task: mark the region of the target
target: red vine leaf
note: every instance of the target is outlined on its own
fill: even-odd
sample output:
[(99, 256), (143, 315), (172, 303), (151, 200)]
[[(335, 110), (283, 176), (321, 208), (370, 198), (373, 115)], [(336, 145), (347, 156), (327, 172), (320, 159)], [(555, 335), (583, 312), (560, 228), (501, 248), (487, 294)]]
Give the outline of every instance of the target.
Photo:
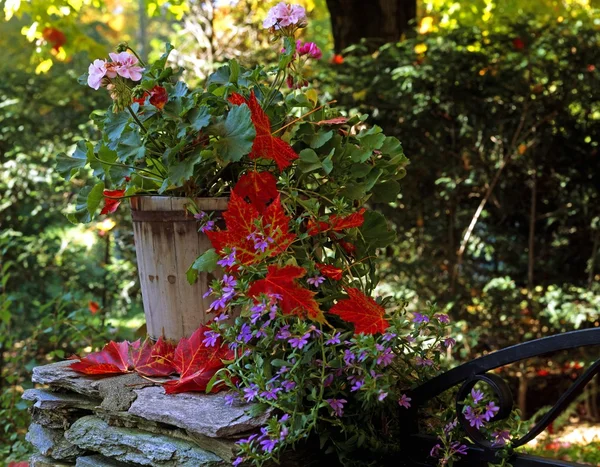
[(105, 190), (103, 191), (105, 203), (100, 215), (114, 213), (120, 204), (122, 199), (115, 199), (118, 198), (122, 198), (125, 192), (125, 188), (121, 190)]
[(320, 233), (330, 231), (341, 231), (346, 229), (363, 226), (364, 220), (364, 216), (365, 208), (362, 208), (358, 211), (346, 216), (341, 216), (336, 214), (329, 216), (328, 221), (316, 221), (313, 219), (309, 219), (307, 226), (307, 232), (310, 236), (314, 236)]
[(243, 198), (248, 199), (253, 206), (257, 209), (259, 213), (263, 213), (268, 205), (279, 196), (276, 184), (276, 179), (270, 172), (262, 171), (264, 172), (251, 171), (241, 176), (234, 188), (234, 191)]
[(159, 337), (158, 342), (152, 343), (149, 339), (140, 344), (139, 340), (131, 344), (130, 353), (130, 361), (133, 368), (137, 373), (147, 376), (154, 377), (168, 376), (176, 372), (173, 362), (175, 346)]
[(340, 316), (344, 320), (355, 325), (355, 334), (363, 333), (368, 334), (382, 333), (389, 327), (389, 323), (385, 318), (385, 309), (371, 298), (367, 296), (357, 288), (345, 288), (350, 298), (338, 302), (330, 309), (330, 313)]
[(280, 171), (283, 170), (291, 164), (293, 160), (298, 159), (298, 155), (288, 143), (279, 138), (272, 135), (270, 121), (267, 115), (259, 104), (253, 91), (252, 90), (249, 100), (237, 93), (233, 93), (228, 100), (235, 105), (247, 104), (251, 112), (251, 118), (256, 130), (256, 136), (249, 157), (252, 159), (262, 158), (275, 161)]
[(128, 373), (131, 366), (129, 360), (129, 341), (117, 343), (112, 341), (105, 345), (101, 351), (92, 353), (76, 362), (70, 365), (70, 368), (81, 373), (92, 375), (111, 374), (117, 374)]
[(279, 303), (283, 313), (288, 315), (293, 314), (303, 317), (308, 316), (311, 320), (319, 322), (325, 322), (324, 317), (317, 303), (314, 298), (315, 293), (299, 285), (296, 280), (305, 275), (306, 271), (304, 268), (290, 265), (282, 267), (272, 265), (268, 267), (266, 278), (251, 283), (248, 295), (255, 298), (262, 294), (277, 295), (281, 297)]
[[(294, 240), (296, 235), (289, 233), (289, 226), (290, 218), (285, 215), (279, 196), (265, 211), (262, 216), (254, 206), (244, 201), (242, 197), (233, 191), (228, 205), (228, 209), (223, 215), (226, 225), (226, 230), (209, 232), (206, 233), (216, 251), (222, 253), (225, 248), (235, 248), (237, 261), (245, 265), (254, 264), (263, 260), (267, 257), (275, 256), (285, 251)], [(268, 247), (263, 251), (257, 250), (252, 235), (259, 235), (268, 240)]]
[[(173, 365), (181, 377), (177, 380), (169, 381), (163, 384), (166, 394), (172, 394), (193, 391), (205, 391), (210, 380), (218, 370), (224, 367), (223, 360), (230, 360), (234, 358), (234, 353), (228, 347), (223, 345), (219, 338), (214, 346), (210, 347), (204, 344), (205, 334), (210, 328), (203, 326), (197, 330), (188, 338), (181, 339), (174, 352)], [(217, 392), (221, 387), (217, 385), (213, 388), (213, 392)]]
[(331, 279), (338, 281), (342, 279), (343, 270), (334, 266), (330, 265), (322, 264), (317, 264), (316, 266), (320, 271), (322, 275)]

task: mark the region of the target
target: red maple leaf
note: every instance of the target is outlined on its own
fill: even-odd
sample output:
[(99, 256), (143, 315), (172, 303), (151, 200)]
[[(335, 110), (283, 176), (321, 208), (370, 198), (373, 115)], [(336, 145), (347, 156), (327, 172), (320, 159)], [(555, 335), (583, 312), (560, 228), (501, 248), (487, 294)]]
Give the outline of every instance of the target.
[(264, 172), (251, 171), (241, 176), (233, 190), (240, 196), (245, 199), (247, 198), (253, 206), (257, 209), (259, 213), (263, 213), (268, 205), (279, 195), (276, 184), (276, 179), (270, 172), (262, 171)]
[(124, 195), (125, 189), (120, 190), (103, 190), (105, 204), (100, 214), (102, 215), (105, 214), (114, 213), (120, 204), (121, 203), (121, 199)]
[(389, 327), (389, 323), (385, 318), (385, 309), (371, 298), (367, 296), (357, 288), (345, 288), (349, 298), (338, 302), (330, 309), (330, 313), (337, 315), (346, 321), (355, 325), (355, 334), (363, 333), (368, 334), (382, 333)]
[(249, 297), (257, 298), (260, 294), (277, 295), (280, 297), (279, 304), (284, 314), (293, 314), (303, 317), (307, 316), (311, 319), (318, 322), (324, 322), (324, 317), (317, 303), (314, 298), (315, 293), (299, 285), (296, 281), (305, 275), (306, 271), (304, 268), (290, 265), (282, 267), (275, 265), (269, 265), (265, 278), (252, 283), (248, 292)]
[(317, 264), (316, 266), (320, 271), (322, 275), (331, 279), (338, 281), (342, 279), (343, 270), (334, 266), (330, 265), (322, 264)]
[[(193, 391), (205, 391), (208, 383), (217, 371), (224, 367), (223, 360), (230, 360), (234, 359), (234, 353), (218, 339), (214, 346), (206, 346), (203, 342), (206, 332), (212, 330), (204, 326), (197, 330), (188, 338), (182, 338), (175, 349), (173, 363), (180, 376), (178, 380), (169, 381), (163, 384), (166, 394), (172, 394)], [(212, 392), (216, 392), (222, 387), (218, 385), (213, 388)]]
[(53, 27), (47, 27), (43, 29), (42, 35), (43, 39), (53, 46), (52, 47), (53, 51), (57, 53), (62, 46), (66, 43), (66, 37), (64, 33), (58, 29)]
[[(228, 209), (223, 215), (226, 225), (226, 230), (206, 232), (215, 250), (222, 253), (224, 248), (236, 248), (236, 260), (242, 264), (247, 265), (256, 263), (267, 257), (275, 256), (285, 251), (294, 240), (296, 235), (289, 233), (289, 225), (290, 219), (285, 214), (278, 196), (261, 216), (258, 210), (233, 191), (228, 205)], [(255, 242), (251, 237), (259, 235), (269, 243), (264, 251), (256, 250)]]
[(157, 377), (164, 376), (168, 376), (176, 372), (176, 370), (173, 364), (175, 345), (164, 340), (160, 337), (154, 344), (149, 339), (140, 344), (139, 340), (131, 344), (130, 349), (130, 364), (137, 373), (147, 376), (153, 376)]
[(307, 226), (307, 232), (310, 236), (314, 236), (320, 233), (330, 231), (341, 231), (346, 229), (363, 226), (364, 220), (364, 216), (365, 208), (362, 208), (358, 211), (346, 216), (341, 216), (336, 214), (329, 216), (328, 221), (316, 221), (312, 219), (309, 220)]
[(233, 93), (228, 100), (235, 105), (247, 104), (251, 112), (251, 118), (256, 130), (256, 136), (249, 156), (252, 160), (261, 158), (272, 160), (276, 163), (280, 171), (282, 171), (291, 164), (293, 160), (298, 159), (298, 155), (288, 143), (272, 135), (270, 120), (258, 102), (252, 90), (249, 100), (237, 93)]
[(70, 365), (71, 369), (86, 374), (96, 375), (105, 374), (120, 374), (129, 372), (131, 365), (129, 359), (129, 341), (117, 343), (112, 341), (105, 345), (101, 351), (92, 353), (76, 362)]

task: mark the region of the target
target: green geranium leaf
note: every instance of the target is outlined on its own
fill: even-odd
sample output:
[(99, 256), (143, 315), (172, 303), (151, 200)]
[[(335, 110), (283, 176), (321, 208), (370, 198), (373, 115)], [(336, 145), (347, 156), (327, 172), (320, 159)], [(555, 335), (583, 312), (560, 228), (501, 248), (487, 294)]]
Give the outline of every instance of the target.
[(386, 247), (396, 240), (396, 235), (394, 231), (390, 229), (383, 215), (374, 211), (367, 211), (365, 214), (365, 220), (363, 224), (359, 229), (366, 251), (371, 251), (377, 248), (382, 248)]
[(303, 172), (307, 173), (316, 170), (320, 169), (322, 167), (322, 163), (319, 157), (314, 150), (308, 148), (303, 150), (299, 154), (299, 162), (298, 166)]
[(189, 283), (193, 285), (196, 281), (199, 273), (204, 272), (208, 273), (212, 272), (216, 269), (219, 256), (214, 249), (208, 249), (204, 254), (197, 258), (195, 262), (191, 265), (186, 274)]
[(103, 198), (104, 182), (100, 182), (92, 187), (88, 186), (83, 187), (79, 192), (76, 201), (74, 212), (68, 213), (66, 215), (67, 219), (73, 224), (84, 223), (89, 223), (93, 218), (95, 213)]
[(115, 150), (121, 136), (128, 124), (130, 117), (129, 113), (124, 111), (114, 114), (111, 108), (107, 113), (104, 120), (104, 132), (108, 140), (107, 145), (109, 148)]
[(169, 56), (171, 52), (174, 48), (172, 44), (167, 42), (166, 46), (166, 50), (156, 62), (155, 61), (152, 67), (152, 71), (156, 71), (161, 70), (165, 67)]
[(347, 148), (348, 155), (353, 162), (361, 163), (367, 161), (371, 156), (373, 152), (372, 149), (367, 148), (363, 147), (351, 146)]
[(119, 161), (124, 162), (132, 163), (143, 158), (145, 155), (146, 149), (142, 141), (141, 135), (138, 129), (132, 129), (125, 134), (125, 136), (121, 138), (116, 149)]
[(323, 132), (318, 132), (310, 137), (307, 141), (311, 148), (316, 149), (321, 147), (331, 139), (333, 135), (333, 131), (330, 131)]
[(117, 158), (116, 152), (110, 149), (104, 144), (97, 145), (97, 150), (89, 156), (96, 156), (90, 161), (90, 165), (93, 170), (93, 175), (104, 179), (106, 175), (110, 170), (113, 166), (112, 164), (116, 162)]
[(68, 182), (73, 176), (77, 175), (82, 168), (86, 166), (90, 158), (90, 154), (93, 154), (93, 145), (85, 140), (81, 140), (76, 144), (76, 148), (72, 155), (68, 156), (64, 153), (58, 154), (56, 168), (57, 172)]
[(200, 106), (202, 107), (195, 108), (190, 111), (188, 115), (190, 122), (190, 126), (193, 130), (198, 131), (203, 128), (209, 125), (211, 117), (208, 106)]
[(181, 186), (188, 180), (192, 178), (195, 165), (201, 161), (203, 157), (199, 154), (194, 154), (184, 160), (173, 164), (169, 166), (168, 175), (169, 185)]
[(393, 180), (389, 180), (375, 185), (372, 190), (373, 196), (372, 198), (373, 202), (382, 203), (386, 203), (396, 201), (398, 193), (399, 193), (401, 188), (399, 183)]
[(218, 157), (227, 162), (238, 162), (242, 157), (250, 152), (256, 133), (251, 118), (250, 110), (246, 104), (237, 106), (233, 106), (225, 118), (210, 127), (208, 132), (220, 138), (214, 144)]

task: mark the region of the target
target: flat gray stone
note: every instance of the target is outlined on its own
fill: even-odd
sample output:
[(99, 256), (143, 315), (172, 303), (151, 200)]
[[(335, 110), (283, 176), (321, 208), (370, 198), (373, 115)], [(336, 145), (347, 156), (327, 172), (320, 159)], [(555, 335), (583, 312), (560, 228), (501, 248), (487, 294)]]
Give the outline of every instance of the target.
[(70, 467), (76, 465), (72, 463), (67, 463), (62, 461), (58, 461), (42, 455), (36, 454), (31, 457), (29, 463), (29, 467)]
[(100, 404), (100, 400), (86, 397), (76, 393), (67, 393), (55, 392), (44, 389), (28, 389), (22, 394), (22, 399), (35, 402), (33, 407), (45, 410), (52, 410), (70, 408), (76, 408), (92, 410)]
[(110, 426), (107, 422), (96, 416), (86, 416), (76, 421), (64, 435), (72, 443), (82, 448), (99, 453), (109, 458), (122, 462), (160, 467), (196, 467), (225, 465), (219, 457), (202, 449), (190, 442), (163, 435), (154, 434), (135, 429)]
[(47, 410), (39, 409), (35, 407), (31, 407), (30, 410), (31, 418), (32, 422), (43, 426), (47, 428), (56, 429), (64, 431), (75, 421), (83, 416), (91, 414), (89, 411), (78, 409), (61, 409)]
[(136, 391), (137, 397), (129, 409), (129, 413), (147, 420), (169, 424), (183, 429), (191, 434), (217, 438), (228, 438), (257, 428), (265, 424), (270, 415), (269, 411), (258, 417), (250, 417), (246, 412), (252, 405), (240, 405), (228, 406), (225, 402), (225, 392), (215, 394), (187, 393), (167, 395), (162, 387), (148, 387)]
[(90, 456), (79, 457), (76, 462), (75, 466), (78, 467), (126, 467), (132, 464), (125, 464), (112, 459), (107, 458), (101, 455), (94, 455)]
[(68, 359), (67, 361), (59, 362), (34, 368), (33, 371), (32, 381), (35, 383), (48, 385), (55, 388), (62, 388), (70, 390), (83, 395), (98, 399), (100, 395), (96, 385), (100, 377), (94, 377), (81, 374), (76, 372), (69, 367), (74, 361)]
[(51, 429), (36, 423), (32, 423), (26, 436), (26, 440), (32, 444), (43, 456), (47, 456), (57, 460), (73, 460), (78, 456), (84, 453), (85, 451), (72, 444), (65, 438), (62, 430)]
[(105, 378), (94, 383), (97, 388), (102, 399), (101, 408), (106, 411), (112, 412), (127, 411), (138, 395), (133, 390), (156, 384), (140, 377), (138, 374), (132, 373), (115, 377)]

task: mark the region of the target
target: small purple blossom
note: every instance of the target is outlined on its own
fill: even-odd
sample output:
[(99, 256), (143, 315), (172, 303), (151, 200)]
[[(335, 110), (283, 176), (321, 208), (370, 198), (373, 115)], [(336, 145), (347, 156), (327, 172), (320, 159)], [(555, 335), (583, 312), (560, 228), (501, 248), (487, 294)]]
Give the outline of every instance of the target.
[(439, 313), (441, 314), (436, 314), (435, 316), (438, 320), (440, 323), (447, 324), (450, 322), (450, 319), (448, 315), (447, 314), (443, 314)]
[(360, 377), (356, 376), (351, 376), (347, 379), (352, 383), (351, 390), (351, 392), (355, 392), (359, 390), (364, 384), (364, 379)]
[(333, 383), (334, 379), (334, 374), (330, 373), (331, 374), (328, 374), (323, 382), (324, 387), (328, 387)]
[(485, 422), (485, 418), (482, 414), (475, 410), (470, 406), (466, 406), (464, 413), (465, 418), (469, 423), (471, 427), (474, 427), (479, 430), (484, 426)]
[(458, 441), (451, 444), (451, 450), (455, 453), (463, 455), (467, 455), (467, 449), (468, 449), (466, 445), (461, 445)]
[(356, 356), (350, 350), (346, 349), (344, 352), (344, 360), (347, 366), (351, 365), (356, 359)]
[(223, 267), (230, 267), (234, 266), (236, 257), (236, 249), (234, 248), (229, 252), (231, 253), (218, 261), (217, 260), (217, 264)]
[(214, 318), (214, 322), (219, 322), (224, 321), (229, 319), (229, 317), (227, 314), (223, 313), (221, 314), (220, 314)]
[(389, 342), (398, 336), (394, 333), (384, 333), (382, 337), (384, 341)]
[(268, 400), (277, 400), (278, 396), (276, 394), (282, 390), (281, 388), (274, 388), (272, 387), (260, 393), (261, 397), (262, 397)]
[(343, 413), (344, 403), (345, 405), (347, 401), (344, 399), (327, 399), (326, 402), (330, 405), (337, 417), (342, 417)]
[(339, 332), (337, 332), (329, 339), (325, 342), (325, 345), (331, 345), (340, 344), (340, 337), (341, 333)]
[(202, 211), (201, 211), (193, 216), (197, 220), (201, 220), (207, 215), (206, 212)]
[(430, 320), (431, 319), (427, 316), (417, 312), (415, 312), (414, 315), (414, 317), (412, 321), (414, 323), (420, 324), (423, 323), (428, 323)]
[(215, 331), (209, 330), (211, 331), (205, 331), (204, 335), (205, 339), (202, 341), (205, 346), (209, 347), (213, 347), (216, 345), (217, 341), (220, 336), (220, 333)]
[(277, 372), (276, 374), (279, 376), (282, 375), (288, 371), (288, 368), (286, 366), (282, 366)]
[(458, 424), (458, 421), (456, 420), (453, 421), (446, 424), (443, 430), (446, 435), (450, 433)]
[(444, 340), (444, 345), (446, 348), (454, 346), (456, 344), (456, 340), (450, 337), (449, 337)]
[(290, 325), (286, 325), (279, 329), (275, 339), (284, 340), (288, 339), (291, 335), (290, 330), (289, 332)]
[(321, 276), (316, 276), (307, 279), (307, 283), (315, 287), (319, 287), (325, 280), (325, 277)]
[(436, 444), (431, 450), (430, 452), (430, 456), (433, 457), (438, 457), (441, 449), (441, 445), (440, 444)]
[(251, 340), (252, 336), (251, 328), (249, 327), (247, 323), (244, 323), (237, 338), (238, 341), (244, 341), (242, 342), (247, 343)]
[(378, 401), (382, 401), (387, 398), (388, 394), (387, 392), (383, 392), (381, 389), (379, 392), (378, 399)]
[(393, 360), (395, 356), (391, 349), (387, 348), (381, 355), (379, 355), (376, 361), (377, 365), (381, 365), (384, 367), (388, 366)]
[(283, 382), (282, 381), (281, 385), (285, 391), (285, 392), (289, 392), (295, 388), (296, 386), (296, 382), (289, 380), (287, 380)]
[(483, 400), (484, 396), (483, 392), (475, 389), (473, 388), (471, 391), (471, 395), (473, 400), (475, 404), (477, 404)]
[(496, 414), (499, 410), (499, 406), (498, 408), (493, 401), (491, 401), (486, 405), (485, 410), (484, 414), (483, 412), (483, 417), (488, 421), (492, 419)]
[(277, 439), (266, 439), (259, 442), (264, 452), (268, 452), (268, 453), (272, 452), (276, 445), (278, 441)]
[(214, 229), (214, 225), (215, 225), (214, 221), (210, 220), (209, 220), (202, 226), (201, 226), (199, 230), (203, 233), (205, 233), (209, 231), (213, 231)]
[(208, 287), (210, 288), (203, 294), (203, 298), (206, 298), (215, 292), (213, 291), (212, 287)]
[(411, 407), (410, 401), (413, 399), (409, 397), (405, 394), (402, 394), (399, 400), (398, 399), (398, 404), (403, 407), (408, 409), (409, 408)]
[(229, 297), (225, 295), (223, 295), (211, 303), (208, 310), (210, 311), (214, 310), (225, 309), (229, 301)]
[(432, 366), (434, 363), (431, 359), (425, 358), (418, 356), (415, 360), (417, 366)]
[(244, 393), (244, 398), (247, 402), (251, 402), (252, 401), (257, 397), (259, 393), (259, 389), (257, 385), (253, 383), (248, 387), (243, 389)]
[(232, 465), (235, 467), (236, 467), (245, 461), (243, 457), (238, 457), (233, 461)]
[(231, 406), (236, 402), (237, 396), (234, 394), (226, 394), (224, 397), (224, 401), (226, 405)]
[(508, 430), (503, 430), (499, 431), (496, 431), (491, 434), (494, 439), (493, 445), (496, 446), (503, 446), (510, 440), (511, 436)]
[(289, 420), (290, 417), (289, 414), (285, 413), (287, 414), (284, 414), (284, 415), (280, 417), (279, 421), (280, 423), (284, 423), (285, 421)]
[(292, 348), (302, 349), (308, 342), (308, 340), (310, 337), (310, 333), (307, 333), (300, 337), (289, 338), (288, 342)]

